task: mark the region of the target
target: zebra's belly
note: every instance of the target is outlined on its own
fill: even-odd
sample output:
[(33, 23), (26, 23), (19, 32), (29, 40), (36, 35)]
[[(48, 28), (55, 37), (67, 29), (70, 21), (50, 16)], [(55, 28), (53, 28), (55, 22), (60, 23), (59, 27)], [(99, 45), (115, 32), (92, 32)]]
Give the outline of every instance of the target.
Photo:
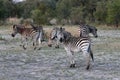
[(78, 47), (74, 46), (65, 46), (65, 50), (75, 52), (87, 52), (89, 48), (89, 46), (87, 45), (85, 46), (84, 44), (84, 47), (82, 47), (76, 46)]
[(80, 52), (82, 50), (79, 48), (71, 48), (71, 51), (74, 52)]
[(64, 46), (64, 47), (66, 51), (79, 52), (81, 51), (81, 48), (79, 47), (69, 47), (71, 46), (67, 47), (69, 46)]

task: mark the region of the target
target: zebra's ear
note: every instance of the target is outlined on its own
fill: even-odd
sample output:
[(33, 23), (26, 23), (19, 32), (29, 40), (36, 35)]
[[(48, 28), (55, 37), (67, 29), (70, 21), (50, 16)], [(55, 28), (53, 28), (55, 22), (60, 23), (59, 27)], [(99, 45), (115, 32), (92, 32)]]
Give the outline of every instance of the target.
[(60, 27), (60, 31), (62, 31), (62, 27)]
[(63, 31), (65, 31), (65, 28), (62, 28)]
[(60, 27), (60, 31), (65, 31), (65, 28)]
[(30, 24), (34, 30), (38, 30), (37, 29), (36, 25), (35, 27), (32, 23)]
[(16, 28), (16, 24), (14, 24), (13, 27), (14, 30)]

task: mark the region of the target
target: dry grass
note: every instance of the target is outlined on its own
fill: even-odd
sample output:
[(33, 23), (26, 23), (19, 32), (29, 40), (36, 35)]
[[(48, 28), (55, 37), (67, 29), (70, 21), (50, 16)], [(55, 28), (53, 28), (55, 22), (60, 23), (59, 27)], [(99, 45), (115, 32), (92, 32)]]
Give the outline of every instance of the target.
[(92, 46), (93, 51), (97, 50), (100, 51), (110, 51), (108, 52), (120, 51), (120, 41), (118, 42), (114, 42), (114, 41), (110, 43), (108, 42), (101, 43), (97, 44), (94, 44), (93, 48)]
[[(8, 43), (4, 42), (6, 41), (1, 41), (0, 44), (0, 80), (120, 80), (120, 70), (119, 72), (120, 66), (120, 35), (119, 37), (120, 32), (119, 31), (111, 30), (113, 31), (105, 30), (98, 30), (101, 32), (98, 32), (99, 36), (98, 38), (92, 38), (93, 43), (93, 47), (92, 47), (94, 55), (95, 60), (94, 65), (92, 61), (92, 64), (91, 69), (88, 71), (85, 70), (85, 62), (83, 57), (81, 53), (77, 54), (75, 54), (76, 62), (76, 68), (73, 69), (69, 68), (69, 63), (67, 59), (68, 58), (65, 51), (61, 45), (60, 49), (55, 49), (54, 47), (50, 48), (46, 46), (44, 47), (40, 50), (36, 50), (36, 51), (31, 47), (27, 50), (23, 50), (19, 45), (20, 41), (12, 38), (9, 35), (12, 31), (11, 27), (7, 27), (9, 28), (1, 28), (0, 30), (2, 37), (6, 37), (4, 38), (8, 40)], [(68, 27), (65, 27), (67, 31), (71, 32), (73, 35), (77, 36), (77, 26), (72, 27), (66, 26)], [(47, 35), (49, 35), (50, 31), (51, 31), (52, 27), (44, 27), (44, 29)], [(107, 34), (112, 34), (108, 37), (105, 37), (109, 35)], [(115, 34), (117, 37), (117, 38), (114, 36)]]
[[(74, 36), (79, 36), (78, 29), (79, 29), (78, 26), (71, 26), (73, 27), (69, 26), (64, 26), (65, 30), (69, 32)], [(47, 36), (49, 36), (51, 31), (53, 28), (54, 27), (45, 27), (44, 29)]]
[[(62, 26), (64, 27), (66, 31), (70, 32), (73, 36), (79, 36), (79, 31), (78, 33), (79, 26), (77, 25), (72, 25), (74, 26), (65, 25), (67, 26)], [(115, 28), (114, 26), (100, 25), (92, 25), (94, 26), (99, 30), (97, 31), (102, 30), (119, 30), (120, 28)], [(53, 27), (51, 26), (47, 27), (49, 26), (45, 27), (44, 28), (44, 29), (47, 33), (48, 36)], [(59, 25), (58, 27), (60, 27)]]
[(79, 27), (75, 26), (73, 27), (65, 27), (66, 31), (70, 32), (73, 36), (79, 36), (79, 32), (78, 31)]

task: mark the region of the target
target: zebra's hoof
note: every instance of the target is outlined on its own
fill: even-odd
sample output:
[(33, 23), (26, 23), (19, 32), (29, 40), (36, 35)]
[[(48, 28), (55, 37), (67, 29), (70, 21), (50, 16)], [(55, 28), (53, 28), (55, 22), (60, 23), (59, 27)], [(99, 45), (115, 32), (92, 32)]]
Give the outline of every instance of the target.
[(23, 48), (25, 51), (27, 49), (24, 45)]
[(71, 68), (75, 68), (75, 64), (71, 64), (70, 67)]
[(24, 50), (28, 49), (24, 47), (23, 47)]
[(59, 48), (59, 46), (55, 46), (55, 48)]
[(89, 64), (86, 68), (86, 70), (89, 70), (90, 69), (90, 65)]
[(20, 45), (18, 46), (22, 46), (24, 45)]
[(34, 42), (33, 45), (34, 46), (35, 46)]
[(36, 50), (36, 47), (33, 49)]
[(53, 46), (49, 44), (48, 46), (51, 47)]
[(41, 50), (41, 48), (38, 48), (38, 50)]

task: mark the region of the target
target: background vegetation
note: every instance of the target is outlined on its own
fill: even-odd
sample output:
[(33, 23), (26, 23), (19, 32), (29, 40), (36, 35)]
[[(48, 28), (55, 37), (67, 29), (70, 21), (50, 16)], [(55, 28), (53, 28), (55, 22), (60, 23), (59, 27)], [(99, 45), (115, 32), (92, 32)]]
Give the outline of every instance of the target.
[(34, 23), (42, 25), (45, 24), (53, 24), (49, 22), (54, 19), (57, 20), (56, 24), (71, 24), (76, 25), (74, 24), (79, 24), (80, 22), (89, 24), (91, 23), (102, 24), (113, 25), (117, 27), (119, 26), (120, 22), (120, 0), (26, 0), (22, 2), (19, 2), (17, 3), (11, 0), (0, 0), (0, 24), (5, 24), (6, 19), (13, 17), (22, 18), (22, 20), (27, 19), (29, 18), (33, 20)]

